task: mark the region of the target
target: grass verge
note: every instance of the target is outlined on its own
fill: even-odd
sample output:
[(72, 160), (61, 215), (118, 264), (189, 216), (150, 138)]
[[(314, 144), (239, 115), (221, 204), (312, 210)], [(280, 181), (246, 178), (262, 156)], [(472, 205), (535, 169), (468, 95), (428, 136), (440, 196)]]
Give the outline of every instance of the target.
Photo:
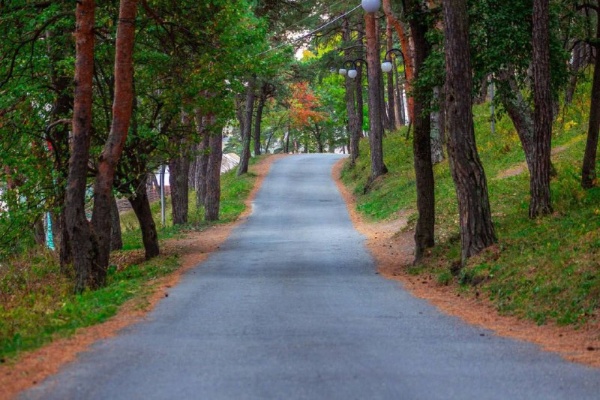
[[(587, 114), (581, 111), (589, 109), (589, 98), (581, 93), (572, 105), (564, 110), (556, 121), (553, 132), (553, 163), (558, 173), (551, 183), (554, 212), (551, 216), (532, 221), (527, 217), (529, 201), (529, 178), (519, 140), (509, 118), (505, 116), (496, 122), (496, 132), (491, 134), (488, 104), (474, 107), (475, 126), (479, 153), (486, 172), (494, 224), (499, 241), (497, 246), (471, 259), (466, 267), (457, 273), (450, 267), (460, 259), (460, 250), (456, 196), (447, 160), (434, 167), (436, 204), (436, 247), (431, 250), (423, 265), (417, 268), (408, 267), (411, 273), (433, 275), (440, 285), (454, 285), (457, 291), (487, 296), (499, 312), (528, 319), (540, 324), (554, 322), (558, 324), (579, 326), (599, 321), (600, 290), (600, 189), (582, 190), (579, 183), (579, 174), (586, 136)], [(354, 168), (344, 167), (341, 180), (356, 194), (358, 211), (373, 221), (394, 219), (399, 211), (410, 215), (407, 229), (413, 229), (416, 218), (416, 195), (412, 154), (412, 142), (406, 139), (406, 130), (389, 134), (384, 140), (385, 162), (390, 172), (377, 181), (369, 193), (363, 193), (369, 172), (368, 141), (361, 142), (361, 156)], [(589, 86), (583, 85), (581, 90), (588, 90)]]
[[(38, 348), (54, 339), (71, 336), (77, 329), (101, 323), (114, 316), (126, 301), (134, 299), (137, 307), (144, 308), (149, 304), (146, 300), (151, 294), (158, 279), (175, 271), (181, 266), (178, 255), (163, 255), (148, 261), (143, 261), (141, 235), (133, 211), (123, 214), (121, 220), (123, 232), (124, 250), (112, 253), (106, 288), (77, 295), (73, 294), (72, 280), (61, 274), (56, 254), (48, 250), (36, 248), (0, 264), (0, 364), (15, 362), (22, 352)], [(222, 175), (221, 207), (219, 224), (235, 221), (245, 209), (245, 202), (256, 182), (256, 175), (251, 173), (238, 178), (234, 170)], [(173, 226), (169, 218), (165, 227), (158, 229), (162, 246), (167, 239), (182, 238), (189, 230), (200, 231), (215, 223), (202, 222), (203, 209), (196, 209), (193, 194), (190, 194), (190, 222), (184, 226)], [(160, 221), (160, 203), (151, 204), (155, 221)], [(170, 217), (170, 204), (166, 212)]]

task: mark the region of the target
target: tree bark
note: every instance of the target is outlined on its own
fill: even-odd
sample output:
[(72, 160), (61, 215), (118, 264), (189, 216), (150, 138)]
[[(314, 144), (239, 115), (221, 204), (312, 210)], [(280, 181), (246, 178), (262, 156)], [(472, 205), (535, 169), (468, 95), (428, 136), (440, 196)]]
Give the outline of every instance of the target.
[(445, 35), (446, 41), (446, 86), (448, 141), (448, 152), (458, 200), (459, 210), (461, 245), (461, 259), (463, 266), (468, 258), (494, 243), (496, 239), (491, 217), (485, 173), (481, 164), (476, 147), (472, 109), (472, 82), (469, 50), (467, 0), (443, 1)]
[(204, 124), (200, 110), (196, 110), (196, 123), (198, 134), (201, 138), (200, 144), (198, 146), (198, 154), (196, 157), (197, 165), (195, 178), (196, 180), (196, 208), (199, 209), (204, 206), (206, 195), (206, 187), (207, 169), (210, 149), (209, 148), (209, 136), (207, 128)]
[[(416, 77), (416, 60), (414, 60), (413, 54), (409, 38), (405, 33), (404, 29), (398, 20), (394, 15), (391, 6), (391, 0), (383, 0), (383, 9), (388, 20), (394, 27), (400, 42), (404, 60), (406, 80), (406, 90), (410, 93), (413, 82)], [(409, 120), (413, 121), (415, 116), (414, 105), (414, 99), (412, 95), (408, 99)], [(414, 6), (414, 0), (410, 0), (405, 3), (409, 9)]]
[(205, 205), (205, 221), (215, 221), (219, 219), (220, 197), (221, 192), (220, 181), (220, 174), (222, 158), (222, 134), (219, 132), (211, 132), (209, 142), (210, 150), (207, 171), (207, 189)]
[(552, 123), (553, 117), (550, 81), (549, 25), (549, 0), (533, 0), (533, 33), (532, 37), (533, 49), (533, 56), (532, 60), (533, 68), (534, 116), (534, 133), (533, 162), (530, 177), (530, 183), (531, 199), (529, 211), (530, 218), (534, 218), (552, 213), (550, 190), (550, 166)]
[(264, 82), (261, 88), (261, 93), (259, 97), (256, 110), (256, 114), (254, 128), (254, 150), (255, 156), (261, 155), (261, 131), (262, 117), (265, 104), (267, 99), (268, 94), (269, 82)]
[(142, 238), (145, 251), (145, 257), (147, 260), (159, 255), (160, 253), (157, 230), (153, 218), (149, 200), (146, 189), (146, 176), (142, 176), (133, 181), (132, 183), (135, 188), (135, 192), (131, 195), (127, 197), (140, 224), (140, 228), (142, 233)]
[(174, 225), (186, 224), (188, 220), (189, 202), (188, 196), (189, 192), (188, 180), (190, 161), (189, 157), (185, 149), (185, 144), (182, 144), (180, 150), (182, 154), (178, 155), (178, 157), (173, 159), (169, 162), (169, 182), (171, 190), (172, 217)]
[(135, 20), (137, 9), (137, 0), (120, 0), (119, 19), (117, 30), (114, 76), (115, 81), (114, 100), (112, 109), (113, 115), (110, 133), (98, 162), (98, 170), (94, 190), (94, 201), (92, 223), (98, 242), (98, 251), (96, 268), (91, 272), (99, 286), (105, 286), (106, 272), (109, 263), (111, 222), (110, 215), (110, 201), (115, 171), (125, 143), (130, 125), (133, 106), (133, 51), (135, 35)]
[[(596, 163), (598, 140), (600, 125), (600, 56), (599, 52), (600, 46), (598, 46), (596, 52), (597, 53), (594, 65), (594, 72), (591, 93), (591, 100), (587, 140), (583, 159), (581, 184), (583, 188), (588, 189), (596, 186)], [(600, 43), (600, 13), (597, 13), (597, 27), (596, 38)]]
[(255, 98), (255, 94), (254, 89), (256, 78), (252, 77), (248, 82), (244, 112), (243, 117), (244, 122), (243, 122), (241, 134), (242, 138), (242, 151), (238, 168), (237, 175), (239, 176), (247, 173), (249, 164), (250, 154), (250, 143), (252, 134), (251, 129)]
[(384, 163), (383, 158), (383, 117), (381, 105), (381, 89), (380, 85), (381, 77), (381, 70), (379, 56), (379, 47), (378, 38), (376, 34), (376, 19), (374, 13), (365, 13), (365, 19), (367, 46), (367, 57), (368, 69), (367, 74), (368, 78), (370, 133), (371, 159), (371, 172), (367, 186), (367, 190), (374, 181), (380, 176), (387, 173), (387, 168)]
[[(356, 102), (356, 93), (358, 88), (361, 84), (361, 77), (357, 76), (355, 80), (345, 77), (345, 98), (348, 123), (350, 161), (350, 165), (354, 166), (359, 155), (359, 142), (362, 135), (362, 128), (359, 124), (358, 112)], [(351, 39), (351, 32), (349, 26), (348, 19), (346, 18), (343, 23), (343, 29), (342, 33), (344, 42), (349, 42)], [(350, 48), (345, 51), (345, 56), (348, 60), (351, 57)]]
[[(415, 265), (420, 262), (426, 249), (434, 246), (435, 208), (434, 179), (432, 162), (431, 158), (430, 115), (425, 111), (429, 108), (426, 102), (431, 96), (431, 89), (424, 87), (414, 88), (416, 92), (411, 96), (413, 100), (412, 107), (414, 118), (410, 117), (414, 124), (413, 154), (417, 192), (417, 209), (419, 214), (415, 230)], [(428, 29), (427, 22), (427, 17), (419, 1), (410, 0), (406, 2), (408, 12), (411, 16), (410, 21), (410, 27), (414, 45), (414, 79), (417, 80), (423, 68), (424, 63), (430, 52), (430, 46), (426, 38)]]
[(76, 6), (76, 28), (75, 35), (76, 47), (75, 86), (71, 153), (69, 164), (68, 184), (65, 203), (65, 225), (71, 247), (75, 272), (75, 292), (81, 292), (87, 288), (95, 288), (102, 284), (95, 279), (92, 273), (96, 266), (98, 246), (85, 214), (85, 197), (91, 132), (94, 58), (94, 44), (95, 0), (80, 0)]
[[(386, 74), (387, 86), (387, 112), (389, 125), (387, 126), (388, 130), (395, 130), (399, 128), (399, 123), (396, 118), (395, 105), (395, 98), (394, 71), (392, 70)], [(393, 47), (392, 24), (391, 20), (388, 16), (386, 27), (386, 47), (387, 51), (391, 50)], [(396, 63), (393, 63), (394, 68)]]
[(122, 235), (121, 229), (119, 212), (115, 196), (112, 196), (111, 203), (111, 227), (110, 250), (111, 252), (117, 250), (122, 250), (123, 246)]

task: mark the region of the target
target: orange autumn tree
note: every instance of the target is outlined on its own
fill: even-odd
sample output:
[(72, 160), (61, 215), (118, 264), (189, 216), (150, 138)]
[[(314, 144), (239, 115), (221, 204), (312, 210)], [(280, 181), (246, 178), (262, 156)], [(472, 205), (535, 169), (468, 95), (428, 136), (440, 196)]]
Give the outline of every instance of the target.
[[(317, 143), (318, 151), (323, 153), (324, 149), (324, 130), (320, 123), (327, 119), (327, 113), (318, 110), (321, 106), (320, 100), (314, 93), (307, 82), (299, 82), (291, 85), (290, 89), (292, 94), (289, 111), (291, 127), (302, 132), (308, 131), (313, 136)], [(305, 147), (308, 148), (308, 143), (305, 143)]]

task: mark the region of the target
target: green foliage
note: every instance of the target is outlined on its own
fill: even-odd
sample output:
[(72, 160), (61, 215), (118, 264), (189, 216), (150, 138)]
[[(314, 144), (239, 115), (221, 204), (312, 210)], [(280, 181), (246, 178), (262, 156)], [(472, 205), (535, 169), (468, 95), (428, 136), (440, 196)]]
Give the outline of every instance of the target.
[[(22, 257), (14, 257), (0, 263), (0, 360), (14, 357), (23, 351), (35, 349), (57, 337), (69, 336), (79, 328), (100, 323), (114, 315), (125, 301), (136, 297), (136, 303), (143, 304), (153, 281), (174, 271), (179, 265), (176, 257), (162, 256), (140, 264), (128, 265), (112, 265), (109, 269), (107, 286), (99, 290), (86, 292), (80, 295), (73, 294), (72, 282), (60, 272), (56, 253), (38, 248), (30, 250)], [(219, 223), (226, 223), (236, 220), (245, 209), (245, 202), (256, 180), (256, 175), (250, 173), (238, 178), (233, 170), (222, 175), (221, 210)], [(132, 250), (143, 249), (138, 221), (132, 211), (121, 216), (124, 244), (124, 250), (117, 253), (116, 259), (127, 259)], [(203, 211), (195, 208), (194, 194), (190, 192), (190, 212), (191, 220), (188, 226), (172, 226), (168, 201), (167, 215), (169, 219), (166, 226), (158, 230), (161, 241), (182, 235), (186, 230), (204, 229), (209, 225), (202, 221)], [(155, 201), (151, 206), (155, 221), (160, 221), (160, 201)]]
[[(587, 129), (587, 115), (581, 111), (589, 109), (589, 82), (585, 81), (579, 86), (572, 105), (561, 112), (554, 126), (553, 135), (553, 163), (559, 175), (551, 181), (552, 198), (555, 211), (553, 215), (533, 221), (528, 218), (529, 178), (519, 140), (509, 119), (505, 116), (496, 122), (496, 134), (491, 134), (488, 104), (473, 107), (479, 153), (486, 172), (493, 218), (499, 241), (498, 245), (471, 259), (463, 269), (457, 270), (453, 267), (460, 258), (460, 245), (456, 197), (447, 161), (435, 166), (436, 194), (436, 246), (421, 268), (410, 272), (436, 276), (440, 285), (455, 283), (461, 286), (459, 290), (487, 295), (501, 312), (530, 319), (540, 324), (553, 321), (559, 324), (581, 324), (597, 320), (600, 304), (600, 209), (597, 201), (600, 189), (583, 190), (580, 185), (580, 170)], [(411, 143), (405, 140), (405, 130), (387, 136), (384, 140), (385, 163), (391, 171), (379, 180), (368, 194), (362, 194), (369, 172), (369, 159), (367, 142), (361, 146), (361, 155), (354, 169), (346, 167), (343, 172), (344, 182), (356, 191), (358, 209), (370, 218), (377, 220), (392, 218), (399, 212), (410, 217), (408, 229), (414, 228), (416, 193), (413, 174)]]

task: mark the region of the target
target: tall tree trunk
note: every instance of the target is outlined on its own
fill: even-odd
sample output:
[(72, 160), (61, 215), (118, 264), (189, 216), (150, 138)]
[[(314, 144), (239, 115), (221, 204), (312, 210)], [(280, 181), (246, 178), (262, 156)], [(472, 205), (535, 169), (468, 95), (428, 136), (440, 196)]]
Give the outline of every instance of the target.
[(490, 209), (485, 173), (481, 164), (476, 147), (472, 109), (472, 75), (469, 50), (468, 27), (467, 0), (454, 0), (451, 5), (449, 1), (443, 1), (445, 38), (447, 116), (448, 132), (448, 150), (453, 178), (458, 198), (461, 242), (461, 260), (464, 266), (466, 259), (493, 244), (496, 240)]
[(437, 108), (431, 114), (431, 141), (432, 163), (435, 164), (442, 162), (444, 160), (443, 143), (443, 128), (444, 122), (442, 110), (444, 100), (441, 93), (440, 87), (435, 87), (433, 90), (433, 99), (434, 103), (437, 103)]
[(531, 199), (529, 211), (530, 218), (535, 218), (539, 216), (552, 213), (550, 193), (550, 166), (552, 123), (553, 117), (550, 81), (549, 24), (549, 0), (533, 0), (533, 33), (532, 37), (533, 49), (533, 56), (532, 60), (533, 68), (534, 116), (534, 146), (532, 170), (530, 176), (530, 183)]
[(160, 254), (158, 238), (156, 227), (152, 214), (146, 188), (146, 176), (142, 176), (131, 182), (135, 188), (135, 192), (127, 197), (139, 222), (142, 234), (142, 238), (145, 251), (145, 257), (147, 260), (157, 256)]
[(497, 95), (510, 118), (517, 132), (525, 155), (526, 161), (530, 175), (533, 168), (534, 138), (534, 123), (531, 109), (524, 99), (518, 86), (512, 68), (509, 67), (498, 74), (499, 89)]
[[(357, 67), (356, 88), (356, 106), (358, 119), (359, 133), (359, 138), (363, 138), (364, 114), (364, 107), (363, 84), (363, 72), (362, 63), (359, 63)], [(362, 26), (358, 27), (358, 46), (364, 46), (364, 38)]]
[(261, 155), (261, 129), (262, 117), (264, 108), (267, 98), (269, 84), (268, 82), (264, 82), (261, 88), (261, 94), (259, 97), (256, 110), (256, 114), (254, 126), (254, 150), (255, 156)]
[[(362, 135), (362, 128), (359, 124), (358, 110), (356, 104), (356, 95), (357, 89), (361, 84), (362, 76), (357, 74), (357, 78), (353, 80), (347, 77), (345, 79), (345, 98), (348, 123), (350, 161), (350, 165), (354, 166), (359, 155), (359, 142)], [(342, 26), (343, 38), (344, 42), (350, 42), (351, 38), (351, 32), (349, 26), (348, 18), (345, 18)], [(351, 54), (350, 49), (345, 49), (345, 57), (350, 60)]]
[[(387, 112), (389, 125), (387, 126), (388, 130), (395, 130), (399, 128), (399, 123), (396, 118), (395, 105), (395, 98), (394, 71), (392, 70), (386, 74), (387, 82)], [(391, 20), (388, 16), (387, 20), (386, 31), (386, 48), (389, 52), (393, 47), (393, 41)], [(392, 65), (395, 66), (395, 63)]]
[[(596, 185), (596, 161), (600, 123), (600, 55), (598, 50), (600, 46), (598, 46), (594, 66), (594, 72), (592, 85), (591, 100), (589, 119), (588, 132), (582, 167), (582, 178), (581, 183), (582, 187), (588, 189)], [(600, 11), (597, 15), (597, 28), (596, 37), (600, 43)]]
[(123, 249), (122, 232), (121, 233), (120, 217), (116, 199), (114, 194), (111, 199), (111, 230), (110, 247), (110, 251), (121, 250)]
[(207, 189), (205, 205), (205, 221), (215, 221), (219, 219), (220, 197), (221, 192), (220, 181), (220, 174), (222, 158), (222, 134), (219, 132), (211, 132), (209, 142), (210, 151), (207, 172)]
[[(416, 77), (416, 61), (413, 56), (412, 49), (409, 38), (405, 33), (404, 29), (396, 17), (394, 16), (391, 5), (391, 0), (383, 0), (383, 9), (388, 20), (394, 27), (400, 42), (404, 60), (406, 80), (406, 91), (411, 92), (413, 82)], [(414, 99), (412, 95), (408, 99), (409, 120), (413, 121), (415, 116), (414, 107)], [(414, 0), (410, 0), (406, 2), (407, 9), (413, 7)]]
[(185, 149), (185, 144), (182, 144), (180, 151), (182, 153), (176, 158), (172, 159), (169, 163), (169, 182), (171, 190), (171, 199), (173, 224), (176, 225), (186, 224), (188, 220), (189, 202), (188, 196), (189, 194), (188, 180), (190, 161), (189, 157)]
[(94, 279), (92, 271), (96, 266), (98, 246), (85, 214), (85, 197), (91, 132), (94, 56), (94, 26), (95, 0), (80, 0), (76, 6), (76, 29), (75, 34), (76, 46), (75, 87), (71, 153), (69, 164), (68, 185), (65, 204), (65, 219), (66, 231), (70, 240), (75, 272), (75, 290), (80, 293), (87, 288), (95, 288), (101, 283)]
[(250, 154), (250, 148), (252, 120), (255, 98), (254, 86), (255, 86), (256, 77), (252, 77), (248, 82), (247, 88), (245, 105), (243, 117), (244, 121), (241, 134), (242, 138), (242, 151), (238, 168), (237, 175), (239, 176), (247, 173), (249, 164)]
[(111, 222), (110, 215), (110, 201), (112, 194), (112, 188), (116, 167), (124, 147), (130, 125), (133, 105), (133, 51), (135, 35), (135, 20), (137, 9), (137, 0), (120, 0), (119, 19), (117, 30), (114, 75), (115, 82), (114, 99), (112, 110), (113, 115), (110, 133), (98, 162), (98, 170), (94, 190), (94, 201), (92, 223), (98, 242), (98, 251), (96, 268), (92, 272), (93, 278), (100, 287), (105, 284), (106, 272), (109, 263)]
[(387, 173), (387, 168), (384, 163), (383, 158), (383, 123), (381, 101), (381, 89), (380, 85), (381, 77), (381, 70), (379, 56), (379, 46), (376, 25), (376, 19), (374, 13), (365, 13), (365, 19), (367, 46), (367, 50), (369, 103), (370, 135), (371, 157), (371, 173), (369, 179), (368, 189), (371, 183), (380, 176)]
[[(430, 116), (426, 111), (429, 105), (425, 101), (431, 97), (431, 88), (419, 87), (414, 89), (416, 93), (411, 96), (413, 100), (412, 107), (414, 118), (410, 117), (414, 124), (413, 153), (417, 192), (417, 209), (419, 214), (415, 230), (415, 264), (420, 262), (426, 249), (434, 246), (435, 205), (433, 168), (431, 159)], [(410, 0), (406, 2), (408, 12), (410, 16), (410, 27), (414, 45), (414, 79), (417, 80), (422, 71), (424, 63), (430, 52), (430, 46), (426, 38), (428, 27), (427, 16), (418, 0)]]
[(204, 206), (206, 194), (206, 178), (209, 155), (210, 150), (209, 145), (209, 135), (208, 130), (203, 121), (204, 119), (201, 114), (200, 110), (196, 110), (195, 118), (196, 118), (197, 133), (202, 138), (198, 146), (198, 153), (196, 157), (197, 165), (195, 178), (196, 180), (196, 208), (199, 209)]

